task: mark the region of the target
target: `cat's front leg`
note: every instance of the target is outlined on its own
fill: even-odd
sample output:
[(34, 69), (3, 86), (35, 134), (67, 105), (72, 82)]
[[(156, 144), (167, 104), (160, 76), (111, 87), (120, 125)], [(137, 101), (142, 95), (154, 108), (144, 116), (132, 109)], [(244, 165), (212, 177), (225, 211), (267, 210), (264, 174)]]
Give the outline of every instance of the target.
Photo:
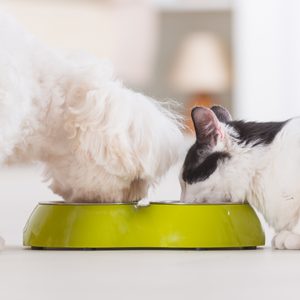
[(287, 230), (282, 230), (278, 232), (277, 233), (273, 239), (272, 244), (274, 249), (281, 249), (296, 250), (300, 250), (300, 219), (298, 216), (295, 221), (294, 226), (289, 226), (291, 227)]
[(290, 250), (296, 250), (300, 249), (300, 234), (295, 233), (291, 231), (286, 230), (282, 230), (284, 231), (281, 231), (275, 235), (272, 241), (272, 244), (273, 248), (281, 250), (285, 249)]

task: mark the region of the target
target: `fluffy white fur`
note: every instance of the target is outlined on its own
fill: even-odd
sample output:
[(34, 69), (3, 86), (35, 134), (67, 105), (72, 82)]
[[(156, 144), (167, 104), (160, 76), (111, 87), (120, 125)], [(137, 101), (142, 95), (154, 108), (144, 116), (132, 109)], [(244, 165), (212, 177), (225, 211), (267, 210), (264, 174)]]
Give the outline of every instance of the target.
[(149, 186), (153, 185), (166, 171), (177, 158), (178, 146), (182, 137), (176, 115), (170, 112), (152, 99), (125, 88), (120, 81), (115, 79), (110, 65), (90, 57), (66, 57), (47, 48), (16, 24), (12, 18), (0, 13), (0, 163), (13, 162), (40, 161), (45, 163), (47, 178), (51, 183), (52, 190), (70, 202), (88, 201), (97, 202), (126, 202), (138, 200), (146, 196)]
[(300, 162), (300, 118), (296, 118), (289, 121), (279, 132), (271, 144), (267, 145), (261, 145), (253, 147), (253, 143), (247, 145), (238, 143), (236, 139), (237, 134), (232, 127), (216, 120), (218, 127), (217, 142), (211, 152), (224, 151), (229, 153), (231, 158), (219, 163), (215, 172), (205, 180), (193, 184), (189, 184), (182, 179), (182, 172), (180, 178), (182, 189), (181, 200), (187, 202), (221, 202), (225, 201), (238, 202), (242, 202), (247, 201), (263, 214), (266, 220), (276, 230), (276, 235), (273, 240), (273, 247), (280, 249), (300, 249), (300, 174), (299, 170)]

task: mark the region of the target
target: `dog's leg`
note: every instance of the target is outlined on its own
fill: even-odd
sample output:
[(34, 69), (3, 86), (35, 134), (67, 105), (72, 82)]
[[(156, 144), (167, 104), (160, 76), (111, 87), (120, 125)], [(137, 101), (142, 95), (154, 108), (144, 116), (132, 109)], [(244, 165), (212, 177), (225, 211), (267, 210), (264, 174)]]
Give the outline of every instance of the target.
[[(14, 149), (17, 144), (25, 139), (24, 134), (21, 129), (25, 118), (30, 110), (30, 99), (28, 91), (27, 91), (21, 75), (17, 70), (12, 62), (11, 63), (5, 55), (0, 57), (0, 135), (0, 164), (8, 160), (20, 160), (19, 154), (14, 156)], [(0, 250), (3, 249), (5, 243), (3, 238), (0, 236)]]

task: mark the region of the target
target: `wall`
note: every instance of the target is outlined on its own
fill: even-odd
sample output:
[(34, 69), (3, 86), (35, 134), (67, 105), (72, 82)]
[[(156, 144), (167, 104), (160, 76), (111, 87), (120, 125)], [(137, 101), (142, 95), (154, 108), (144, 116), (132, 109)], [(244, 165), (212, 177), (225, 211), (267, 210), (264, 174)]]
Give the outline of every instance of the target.
[(300, 7), (300, 2), (292, 0), (288, 1), (280, 0), (276, 1), (268, 0), (263, 1), (255, 0), (248, 1), (240, 0), (234, 1), (234, 32), (235, 68), (236, 80), (234, 102), (235, 114), (240, 118), (256, 120), (279, 120), (288, 118), (300, 114), (300, 21), (299, 17)]
[[(231, 15), (230, 11), (219, 11), (215, 12), (211, 11), (201, 11), (191, 12), (166, 12), (160, 14), (160, 38), (159, 42), (160, 46), (154, 72), (155, 76), (149, 88), (149, 92), (153, 92), (154, 96), (165, 98), (172, 97), (184, 101), (186, 95), (178, 95), (174, 90), (168, 81), (168, 78), (171, 67), (176, 55), (177, 49), (184, 38), (184, 37), (190, 33), (198, 31), (208, 31), (218, 35), (228, 48), (229, 56), (231, 56), (231, 42), (232, 38), (231, 29)], [(221, 96), (221, 100), (222, 104), (230, 108), (231, 104), (231, 91)]]

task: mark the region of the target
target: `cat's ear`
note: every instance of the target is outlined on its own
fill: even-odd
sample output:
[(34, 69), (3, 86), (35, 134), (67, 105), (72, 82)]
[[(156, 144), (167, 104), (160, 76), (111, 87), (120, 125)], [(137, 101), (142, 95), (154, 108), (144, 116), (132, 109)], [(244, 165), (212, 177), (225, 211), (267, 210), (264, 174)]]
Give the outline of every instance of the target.
[(224, 138), (224, 133), (220, 125), (220, 123), (216, 116), (214, 112), (208, 108), (202, 107), (193, 107), (191, 114), (195, 129), (197, 141), (201, 143), (206, 144), (210, 146), (215, 146), (218, 138)]
[(215, 105), (211, 107), (211, 109), (215, 114), (220, 122), (226, 123), (232, 121), (232, 118), (229, 112), (226, 108), (223, 107), (218, 105)]

